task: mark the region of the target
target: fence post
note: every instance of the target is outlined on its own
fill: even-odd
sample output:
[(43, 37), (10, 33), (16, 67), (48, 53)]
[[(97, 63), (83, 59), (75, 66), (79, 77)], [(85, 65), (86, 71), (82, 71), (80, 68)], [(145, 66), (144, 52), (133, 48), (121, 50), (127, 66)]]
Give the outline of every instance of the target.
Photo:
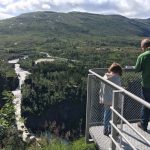
[[(113, 92), (112, 107), (113, 109), (117, 110), (117, 106), (119, 97), (119, 92), (121, 91), (114, 90)], [(117, 116), (113, 111), (112, 109), (112, 122), (116, 127), (117, 125)], [(112, 125), (111, 128), (112, 132), (111, 130), (112, 134), (112, 137), (116, 142), (117, 138), (117, 132)], [(116, 146), (114, 142), (112, 141), (111, 145), (112, 143), (112, 150), (115, 150), (116, 148)]]
[(91, 91), (92, 81), (92, 77), (95, 75), (89, 74), (88, 73), (87, 87), (87, 96), (86, 111), (86, 125), (85, 136), (85, 140), (87, 144), (89, 141), (89, 130), (90, 124), (89, 126), (90, 120), (90, 116), (91, 102)]
[[(121, 98), (121, 114), (122, 118), (124, 116), (123, 112), (124, 114), (124, 95), (122, 95)], [(121, 123), (120, 129), (122, 133), (123, 130), (123, 120), (121, 118), (120, 125)], [(120, 147), (122, 147), (122, 135), (120, 138)]]

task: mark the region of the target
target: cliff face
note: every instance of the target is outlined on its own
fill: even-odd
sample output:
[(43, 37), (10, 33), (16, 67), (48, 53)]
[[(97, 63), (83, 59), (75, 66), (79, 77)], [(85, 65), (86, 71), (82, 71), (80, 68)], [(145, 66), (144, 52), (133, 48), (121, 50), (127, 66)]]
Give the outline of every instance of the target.
[(39, 116), (36, 115), (32, 116), (28, 116), (28, 114), (24, 114), (27, 118), (26, 122), (26, 126), (34, 132), (49, 131), (59, 136), (63, 136), (65, 137), (69, 131), (70, 135), (66, 138), (70, 138), (70, 139), (78, 137), (79, 135), (84, 133), (85, 127), (85, 108), (82, 106), (85, 106), (85, 104), (71, 102), (67, 101), (63, 101), (50, 107), (50, 108), (41, 115)]

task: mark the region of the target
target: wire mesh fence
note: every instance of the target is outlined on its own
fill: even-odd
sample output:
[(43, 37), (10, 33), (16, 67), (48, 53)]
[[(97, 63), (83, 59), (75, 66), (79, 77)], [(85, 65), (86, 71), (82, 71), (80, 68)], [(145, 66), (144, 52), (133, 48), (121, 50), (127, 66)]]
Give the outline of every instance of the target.
[[(91, 98), (90, 117), (90, 124), (99, 124), (99, 125), (103, 124), (104, 109), (104, 105), (99, 103), (99, 92), (101, 84), (101, 81), (95, 76), (92, 77), (93, 86), (91, 90)], [(121, 78), (122, 83), (122, 87), (134, 94), (142, 98), (141, 89), (141, 74), (139, 73), (135, 73), (134, 70), (124, 70), (123, 74)], [(133, 122), (139, 120), (140, 118), (141, 104), (140, 104), (131, 98), (125, 95), (124, 98), (123, 113), (125, 118), (131, 122)], [(107, 70), (108, 69), (95, 69), (94, 71), (103, 77)]]

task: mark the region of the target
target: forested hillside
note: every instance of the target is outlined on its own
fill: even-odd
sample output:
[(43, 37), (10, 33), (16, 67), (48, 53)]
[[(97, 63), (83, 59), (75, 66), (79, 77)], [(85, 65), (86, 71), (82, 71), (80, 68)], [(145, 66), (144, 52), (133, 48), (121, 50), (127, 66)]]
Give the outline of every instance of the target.
[(85, 13), (74, 12), (68, 13), (44, 12), (35, 12), (31, 13), (23, 14), (13, 18), (2, 20), (0, 20), (0, 49), (3, 54), (1, 52), (1, 57), (6, 58), (10, 58), (29, 53), (42, 50), (50, 52), (50, 54), (55, 55), (60, 55), (66, 57), (78, 57), (78, 54), (82, 53), (88, 53), (87, 51), (91, 50), (92, 52), (96, 50), (101, 51), (103, 47), (107, 48), (116, 47), (138, 47), (140, 38), (138, 37), (146, 37), (150, 36), (150, 19), (130, 19), (122, 16), (116, 15), (100, 15)]
[(62, 35), (66, 36), (85, 35), (89, 35), (110, 36), (149, 36), (150, 34), (150, 20), (148, 19), (130, 19), (122, 16), (116, 15), (99, 15), (87, 13), (82, 13), (76, 12), (66, 13), (44, 12), (32, 12), (34, 13), (29, 13), (21, 15), (17, 17), (0, 21), (0, 31), (1, 35), (14, 35), (18, 36), (20, 35), (24, 35), (28, 36), (27, 34), (31, 35), (32, 36), (38, 34), (42, 36)]
[[(25, 83), (22, 91), (23, 95), (23, 104), (22, 108), (24, 116), (24, 118), (27, 118), (26, 122), (27, 126), (33, 130), (34, 132), (40, 130), (44, 130), (52, 128), (52, 122), (56, 122), (55, 130), (58, 127), (58, 136), (65, 136), (66, 132), (71, 132), (70, 139), (76, 138), (80, 136), (80, 134), (84, 133), (85, 122), (86, 90), (86, 81), (87, 69), (85, 69), (84, 65), (80, 63), (72, 62), (61, 61), (55, 62), (56, 61), (49, 63), (40, 63), (33, 67), (32, 72), (33, 75), (29, 76)], [(54, 128), (50, 130), (54, 131)]]

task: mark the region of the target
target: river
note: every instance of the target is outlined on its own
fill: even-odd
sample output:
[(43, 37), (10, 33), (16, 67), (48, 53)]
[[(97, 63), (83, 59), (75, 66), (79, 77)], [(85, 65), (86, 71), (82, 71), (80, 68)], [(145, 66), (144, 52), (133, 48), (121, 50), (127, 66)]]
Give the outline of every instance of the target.
[[(13, 94), (15, 98), (14, 98), (13, 102), (15, 110), (16, 124), (17, 128), (19, 132), (22, 136), (23, 141), (27, 141), (25, 142), (35, 139), (35, 136), (31, 135), (26, 127), (25, 128), (24, 120), (21, 116), (21, 102), (22, 96), (21, 91), (21, 87), (23, 84), (26, 78), (26, 77), (31, 73), (27, 71), (22, 69), (20, 66), (20, 64), (18, 63), (20, 59), (19, 58), (17, 59), (9, 60), (8, 63), (16, 65), (14, 69), (16, 74), (17, 74), (19, 81), (19, 85), (16, 90), (12, 91)], [(40, 62), (47, 61), (52, 62), (50, 61), (54, 61), (54, 59), (48, 58), (43, 59), (45, 58), (41, 59), (39, 59), (35, 61), (35, 65), (36, 64)], [(48, 53), (44, 52), (42, 52), (40, 53), (46, 54), (47, 57), (50, 57)], [(28, 56), (25, 56), (21, 59), (25, 59), (29, 57)]]
[(15, 68), (14, 68), (19, 80), (19, 85), (17, 89), (13, 91), (12, 92), (15, 98), (14, 98), (13, 102), (15, 110), (16, 124), (17, 128), (19, 132), (22, 136), (23, 141), (26, 141), (31, 140), (35, 138), (34, 136), (30, 134), (28, 130), (25, 126), (23, 118), (21, 116), (21, 97), (22, 99), (21, 91), (21, 87), (25, 80), (26, 76), (30, 74), (29, 72), (24, 70), (21, 67), (20, 69), (20, 64), (18, 64), (19, 60), (20, 59), (13, 59), (15, 60), (10, 60), (7, 62), (15, 65)]

